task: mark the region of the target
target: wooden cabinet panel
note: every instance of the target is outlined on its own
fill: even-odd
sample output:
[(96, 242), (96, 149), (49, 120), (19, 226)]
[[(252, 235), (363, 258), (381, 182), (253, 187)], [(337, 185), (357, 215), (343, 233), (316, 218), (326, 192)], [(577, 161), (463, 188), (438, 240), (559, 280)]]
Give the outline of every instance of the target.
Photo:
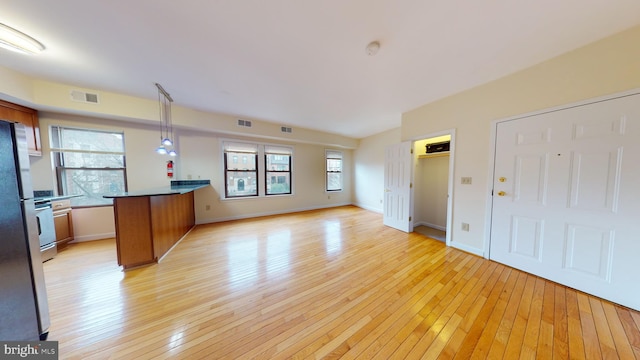
[(116, 226), (116, 238), (118, 258), (118, 264), (122, 265), (125, 269), (158, 261), (163, 256), (195, 225), (194, 194), (191, 192), (184, 194), (161, 195), (153, 196), (127, 197), (114, 198), (114, 211)]
[(114, 198), (114, 208), (118, 264), (126, 268), (146, 264), (156, 261), (154, 254), (151, 227), (150, 204), (149, 197), (143, 197)]
[(58, 246), (63, 245), (73, 240), (73, 236), (72, 215), (71, 210), (69, 209), (54, 215), (54, 219), (56, 234), (56, 241)]
[(36, 156), (41, 156), (42, 154), (38, 113), (36, 110), (8, 102), (0, 100), (0, 119), (3, 119), (18, 122), (24, 124), (27, 129), (27, 140), (29, 148), (29, 155)]
[(154, 249), (156, 258), (160, 258), (170, 250), (175, 244), (195, 223), (195, 218), (193, 208), (193, 193), (179, 195), (157, 196), (151, 197), (151, 210), (153, 229)]
[(59, 201), (53, 201), (52, 205), (56, 237), (56, 244), (59, 249), (64, 248), (66, 244), (74, 239), (73, 226), (72, 213), (69, 200), (63, 200)]

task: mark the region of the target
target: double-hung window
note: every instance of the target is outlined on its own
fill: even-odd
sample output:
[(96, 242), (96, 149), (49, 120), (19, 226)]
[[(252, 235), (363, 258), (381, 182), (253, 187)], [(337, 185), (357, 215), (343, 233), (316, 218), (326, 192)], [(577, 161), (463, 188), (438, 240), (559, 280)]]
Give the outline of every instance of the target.
[(326, 150), (326, 191), (341, 191), (343, 188), (343, 156), (342, 152), (333, 150)]
[(224, 159), (225, 183), (225, 196), (228, 198), (258, 196), (258, 147), (256, 144), (244, 143), (224, 142)]
[(121, 132), (51, 126), (51, 151), (57, 177), (58, 193), (65, 195), (83, 195), (83, 198), (73, 199), (80, 205), (102, 205), (111, 203), (111, 199), (104, 199), (103, 195), (127, 191), (124, 133)]
[(255, 197), (262, 197), (274, 195), (293, 195), (292, 176), (292, 169), (293, 147), (283, 145), (254, 143), (231, 140), (224, 140), (223, 145), (223, 152), (225, 187), (224, 199)]
[(265, 175), (265, 183), (266, 195), (291, 194), (291, 160), (292, 150), (288, 147), (265, 145), (264, 149), (265, 155), (266, 172)]

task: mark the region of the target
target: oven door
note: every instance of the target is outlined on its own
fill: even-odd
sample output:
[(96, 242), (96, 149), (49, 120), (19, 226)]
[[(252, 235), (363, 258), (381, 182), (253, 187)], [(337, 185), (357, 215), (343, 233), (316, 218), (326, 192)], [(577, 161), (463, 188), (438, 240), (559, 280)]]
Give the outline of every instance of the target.
[(43, 262), (53, 258), (57, 253), (55, 227), (52, 209), (50, 203), (45, 206), (37, 206), (36, 211), (40, 248)]

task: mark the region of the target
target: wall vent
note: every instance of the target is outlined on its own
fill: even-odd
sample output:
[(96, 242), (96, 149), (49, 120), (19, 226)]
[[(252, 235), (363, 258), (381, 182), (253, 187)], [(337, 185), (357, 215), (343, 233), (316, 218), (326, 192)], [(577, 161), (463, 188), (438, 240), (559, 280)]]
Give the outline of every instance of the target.
[(71, 99), (74, 101), (86, 103), (97, 104), (99, 103), (99, 99), (98, 94), (93, 93), (89, 93), (82, 91), (76, 90), (72, 90), (71, 93)]
[(291, 127), (281, 126), (281, 132), (286, 133), (292, 133), (292, 129)]
[(246, 127), (252, 127), (252, 122), (249, 120), (244, 120), (238, 119), (237, 125), (239, 126)]

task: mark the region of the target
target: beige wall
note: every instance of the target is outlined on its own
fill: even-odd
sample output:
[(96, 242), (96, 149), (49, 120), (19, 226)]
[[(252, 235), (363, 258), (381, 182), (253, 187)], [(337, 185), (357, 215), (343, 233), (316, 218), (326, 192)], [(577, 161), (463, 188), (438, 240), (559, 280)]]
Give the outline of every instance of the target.
[(362, 139), (358, 147), (354, 152), (354, 187), (353, 203), (360, 207), (381, 213), (383, 210), (384, 186), (384, 169), (385, 149), (388, 145), (400, 143), (400, 127)]
[[(340, 149), (344, 155), (344, 191), (325, 193), (325, 149), (335, 147), (313, 144), (230, 136), (207, 132), (177, 129), (175, 146), (180, 156), (175, 158), (175, 179), (208, 179), (212, 181), (212, 187), (197, 190), (195, 195), (196, 223), (203, 223), (351, 204), (352, 190), (352, 150)], [(171, 184), (165, 173), (168, 156), (154, 153), (160, 139), (157, 127), (144, 124), (41, 111), (40, 117), (43, 157), (30, 157), (34, 188), (43, 190), (56, 188), (49, 144), (49, 129), (51, 125), (61, 125), (75, 127), (121, 131), (125, 133), (128, 190), (133, 191), (165, 186)], [(286, 144), (294, 147), (293, 178), (293, 196), (278, 196), (262, 198), (219, 200), (224, 191), (221, 140), (231, 138), (264, 143)], [(73, 209), (74, 223), (74, 235), (80, 240), (91, 240), (112, 236), (115, 232), (114, 228), (113, 211), (111, 207)]]
[[(159, 125), (159, 118), (156, 87), (150, 84), (148, 98), (143, 98), (93, 89), (89, 89), (67, 84), (57, 83), (31, 77), (0, 66), (0, 99), (14, 102), (43, 111), (114, 120), (120, 120), (154, 126)], [(175, 128), (187, 129), (239, 136), (248, 136), (265, 139), (292, 141), (303, 143), (318, 144), (349, 149), (356, 149), (358, 140), (326, 132), (303, 129), (294, 127), (292, 134), (282, 134), (281, 125), (276, 122), (269, 122), (259, 119), (242, 117), (242, 119), (251, 120), (253, 124), (252, 128), (237, 127), (238, 116), (199, 111), (180, 106), (180, 99), (176, 99), (172, 107), (172, 121)], [(73, 89), (98, 94), (99, 104), (91, 104), (73, 101), (70, 94)]]
[[(194, 179), (211, 179), (213, 187), (196, 191), (195, 203), (197, 223), (204, 223), (282, 213), (351, 204), (352, 192), (352, 150), (342, 149), (320, 145), (260, 139), (256, 140), (246, 137), (230, 137), (226, 135), (206, 134), (190, 131), (182, 131), (178, 137), (180, 161), (177, 165), (181, 178), (190, 176)], [(223, 161), (221, 143), (226, 139), (232, 139), (257, 142), (267, 144), (281, 144), (293, 146), (294, 150), (293, 166), (293, 196), (278, 196), (224, 200), (220, 194), (224, 194)], [(329, 148), (343, 151), (344, 183), (344, 191), (327, 193), (325, 189), (325, 151)]]
[[(521, 114), (640, 87), (640, 26), (576, 50), (512, 75), (426, 105), (403, 114), (401, 136), (403, 140), (414, 139), (416, 135), (432, 133), (456, 127), (456, 145), (452, 245), (479, 254), (484, 254), (488, 238), (487, 227), (489, 216), (488, 207), (490, 187), (489, 181), (491, 122)], [(472, 177), (472, 185), (459, 185), (462, 176)], [(470, 232), (464, 232), (460, 230), (461, 222), (470, 223)]]

